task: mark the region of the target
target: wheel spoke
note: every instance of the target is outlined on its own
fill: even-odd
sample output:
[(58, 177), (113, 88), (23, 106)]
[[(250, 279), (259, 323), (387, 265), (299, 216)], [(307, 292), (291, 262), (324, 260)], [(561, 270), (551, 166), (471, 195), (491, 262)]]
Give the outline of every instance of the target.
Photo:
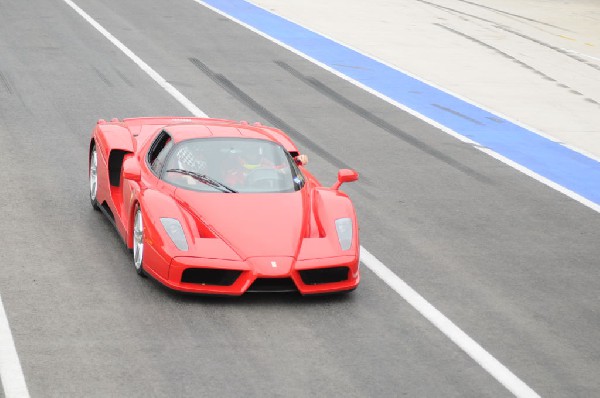
[(95, 148), (94, 148), (91, 156), (90, 163), (90, 196), (92, 200), (96, 200), (97, 190), (97, 153)]
[(134, 265), (139, 272), (142, 265), (143, 253), (143, 223), (141, 213), (139, 209), (136, 212), (134, 222), (133, 250), (134, 252)]

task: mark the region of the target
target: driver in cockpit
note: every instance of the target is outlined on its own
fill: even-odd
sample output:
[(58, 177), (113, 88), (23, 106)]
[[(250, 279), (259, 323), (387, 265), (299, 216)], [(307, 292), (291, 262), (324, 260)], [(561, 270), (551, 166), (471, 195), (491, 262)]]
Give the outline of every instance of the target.
[[(277, 152), (273, 154), (278, 158), (269, 157), (265, 152), (269, 150), (262, 147), (264, 146), (257, 146), (259, 147), (245, 148), (231, 158), (225, 173), (224, 183), (231, 186), (240, 186), (247, 183), (247, 178), (253, 171), (263, 169), (271, 169), (284, 171), (287, 167), (287, 159)], [(308, 160), (307, 155), (299, 155), (293, 159), (299, 164), (306, 164)]]
[(274, 168), (276, 167), (273, 162), (264, 155), (264, 150), (262, 146), (251, 148), (246, 148), (240, 152), (231, 157), (225, 174), (225, 184), (233, 186), (243, 185), (245, 182), (247, 177), (252, 171), (263, 168)]

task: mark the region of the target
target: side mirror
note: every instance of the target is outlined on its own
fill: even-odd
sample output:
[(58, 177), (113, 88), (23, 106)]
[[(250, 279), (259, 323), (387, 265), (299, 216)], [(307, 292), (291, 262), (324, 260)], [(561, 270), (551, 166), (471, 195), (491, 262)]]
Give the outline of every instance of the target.
[(141, 181), (141, 170), (140, 165), (138, 161), (135, 157), (132, 156), (124, 160), (123, 167), (123, 178), (128, 179), (134, 181)]
[(352, 182), (358, 180), (359, 175), (356, 171), (349, 169), (340, 169), (338, 173), (338, 181), (330, 188), (337, 190), (343, 183)]

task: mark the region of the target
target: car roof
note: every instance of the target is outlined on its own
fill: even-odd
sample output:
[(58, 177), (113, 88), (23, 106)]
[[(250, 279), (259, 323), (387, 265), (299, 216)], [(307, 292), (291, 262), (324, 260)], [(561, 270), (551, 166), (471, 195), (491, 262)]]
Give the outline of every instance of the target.
[(199, 123), (195, 122), (187, 123), (180, 123), (167, 125), (162, 128), (170, 134), (175, 142), (196, 138), (216, 138), (218, 137), (263, 139), (281, 144), (288, 152), (298, 152), (296, 147), (286, 134), (277, 129), (256, 124), (252, 125), (242, 122), (233, 122), (217, 120), (214, 123), (208, 122)]

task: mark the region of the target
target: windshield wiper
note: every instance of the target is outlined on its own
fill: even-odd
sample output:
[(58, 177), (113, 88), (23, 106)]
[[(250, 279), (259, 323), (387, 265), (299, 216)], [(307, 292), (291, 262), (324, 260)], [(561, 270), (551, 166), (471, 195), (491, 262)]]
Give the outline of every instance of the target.
[(203, 183), (219, 190), (226, 193), (236, 193), (239, 192), (218, 181), (206, 175), (197, 173), (190, 171), (182, 169), (168, 169), (167, 172), (176, 172), (182, 174), (187, 175)]

